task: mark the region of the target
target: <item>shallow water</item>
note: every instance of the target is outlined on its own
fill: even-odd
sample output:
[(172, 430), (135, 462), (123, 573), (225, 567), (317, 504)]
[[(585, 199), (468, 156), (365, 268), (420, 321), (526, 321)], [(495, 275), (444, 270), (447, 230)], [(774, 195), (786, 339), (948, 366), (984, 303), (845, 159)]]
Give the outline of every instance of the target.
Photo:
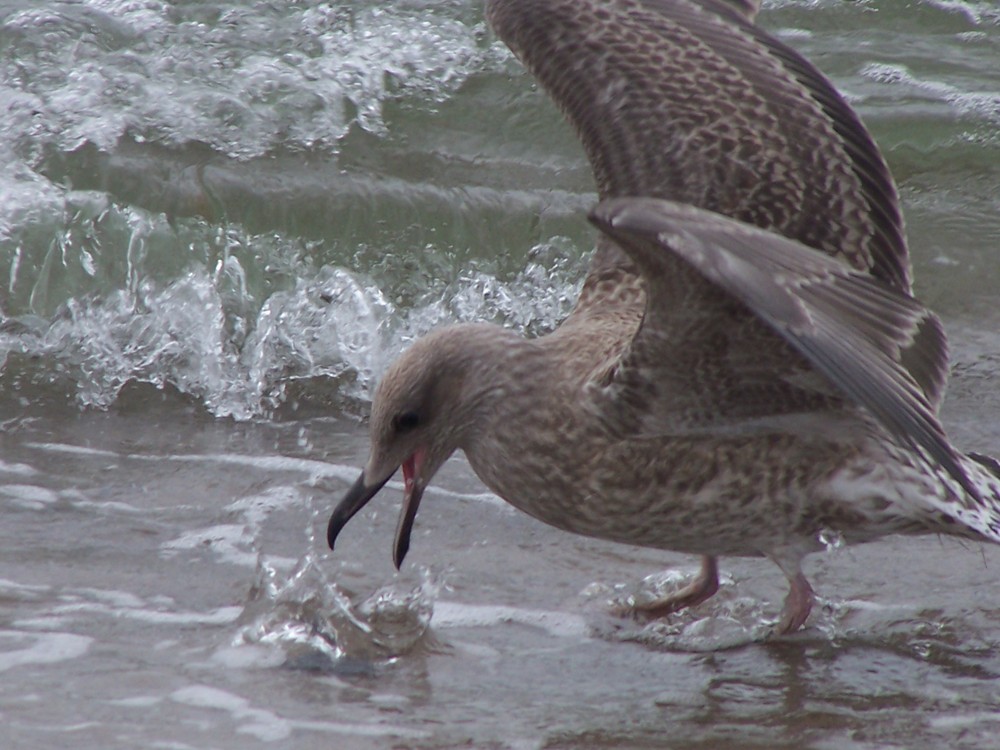
[[(730, 748), (993, 748), (1000, 728), (1000, 549), (944, 539), (893, 539), (815, 555), (806, 567), (822, 601), (804, 633), (761, 642), (785, 595), (781, 573), (764, 561), (724, 560), (721, 594), (689, 614), (646, 627), (609, 615), (610, 606), (670, 584), (696, 570), (691, 558), (572, 537), (519, 515), (485, 492), (462, 459), (450, 462), (427, 494), (403, 573), (394, 573), (389, 554), (400, 490), (394, 483), (345, 530), (335, 554), (324, 549), (325, 518), (365, 458), (364, 414), (371, 384), (402, 343), (444, 321), (489, 319), (535, 333), (552, 327), (571, 305), (592, 237), (581, 215), (594, 198), (586, 161), (557, 112), (485, 28), (479, 2), (260, 3), (93, 0), (0, 3), (0, 270), (0, 655), (2, 746), (16, 748)], [(904, 197), (919, 294), (947, 321), (955, 364), (944, 420), (958, 444), (1000, 454), (998, 287), (1000, 280), (1000, 15), (992, 2), (782, 0), (766, 4), (761, 21), (817, 62), (852, 99), (886, 151)]]

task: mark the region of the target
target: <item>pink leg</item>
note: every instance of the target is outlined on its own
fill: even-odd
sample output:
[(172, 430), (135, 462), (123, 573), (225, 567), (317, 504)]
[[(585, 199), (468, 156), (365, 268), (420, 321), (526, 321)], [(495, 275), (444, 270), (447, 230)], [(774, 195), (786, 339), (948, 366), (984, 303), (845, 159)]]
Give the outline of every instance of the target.
[(793, 576), (789, 576), (790, 588), (782, 609), (781, 618), (774, 631), (775, 635), (788, 635), (798, 630), (803, 626), (811, 611), (815, 599), (813, 591), (809, 583), (800, 570)]
[(635, 616), (647, 619), (656, 619), (704, 602), (716, 593), (719, 587), (717, 559), (712, 556), (704, 555), (702, 559), (701, 569), (694, 580), (683, 588), (661, 599), (636, 605), (632, 608), (632, 612)]

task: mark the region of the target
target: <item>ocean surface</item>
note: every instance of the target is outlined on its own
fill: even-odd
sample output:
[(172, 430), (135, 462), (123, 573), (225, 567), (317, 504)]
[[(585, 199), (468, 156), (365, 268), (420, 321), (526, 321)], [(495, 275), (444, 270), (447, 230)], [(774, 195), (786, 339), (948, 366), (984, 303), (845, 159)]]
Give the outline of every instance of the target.
[[(806, 567), (822, 601), (803, 633), (762, 642), (787, 586), (775, 566), (756, 560), (723, 559), (724, 590), (696, 611), (645, 627), (610, 615), (610, 603), (646, 595), (695, 572), (696, 559), (574, 537), (520, 515), (486, 492), (460, 457), (450, 461), (426, 496), (404, 572), (395, 574), (389, 554), (401, 488), (395, 481), (344, 532), (335, 554), (325, 549), (325, 520), (366, 457), (365, 415), (377, 376), (408, 341), (442, 323), (486, 319), (534, 334), (554, 328), (575, 298), (594, 236), (583, 215), (595, 199), (588, 166), (567, 124), (484, 22), (480, 0), (233, 2), (202, 0), (0, 0), (0, 747), (21, 749), (480, 748), (503, 750), (996, 748), (1000, 734), (1000, 549), (927, 536), (846, 548), (835, 538)], [(868, 123), (900, 182), (919, 296), (943, 316), (955, 364), (943, 420), (963, 449), (1000, 454), (1000, 8), (991, 0), (770, 0), (759, 21), (829, 74)]]

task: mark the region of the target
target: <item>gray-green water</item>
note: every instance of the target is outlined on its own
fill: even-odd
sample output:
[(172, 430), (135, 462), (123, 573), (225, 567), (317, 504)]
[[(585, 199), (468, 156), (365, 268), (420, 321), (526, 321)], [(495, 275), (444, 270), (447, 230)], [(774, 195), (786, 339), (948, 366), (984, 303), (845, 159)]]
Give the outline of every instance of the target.
[[(346, 530), (334, 556), (323, 547), (324, 519), (365, 458), (364, 414), (371, 383), (406, 340), (445, 321), (491, 319), (534, 332), (552, 327), (571, 304), (593, 236), (582, 216), (593, 199), (590, 173), (568, 126), (484, 24), (479, 1), (320, 2), (0, 1), (0, 690), (0, 746), (15, 748), (871, 748), (994, 748), (1000, 735), (1000, 550), (936, 539), (898, 539), (816, 555), (806, 568), (825, 605), (795, 638), (717, 650), (775, 614), (784, 593), (781, 573), (761, 561), (725, 560), (726, 585), (718, 598), (667, 625), (644, 628), (607, 615), (607, 600), (658, 584), (642, 578), (667, 568), (692, 571), (692, 559), (571, 537), (515, 513), (485, 493), (462, 460), (450, 463), (426, 498), (405, 572), (396, 576), (388, 558), (400, 487), (391, 487)], [(1000, 454), (1000, 12), (991, 0), (778, 0), (766, 4), (760, 21), (815, 61), (853, 101), (884, 149), (903, 193), (919, 294), (944, 317), (951, 336), (955, 366), (944, 421), (961, 447)]]

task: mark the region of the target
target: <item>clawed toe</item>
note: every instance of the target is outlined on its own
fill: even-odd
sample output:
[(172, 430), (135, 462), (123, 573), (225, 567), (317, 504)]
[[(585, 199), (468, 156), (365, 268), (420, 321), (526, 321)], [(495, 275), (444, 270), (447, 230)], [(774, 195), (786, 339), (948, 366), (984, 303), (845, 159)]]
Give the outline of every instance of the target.
[[(647, 602), (622, 603), (612, 607), (610, 612), (617, 616), (630, 619), (643, 624), (663, 618), (702, 603), (712, 597), (719, 589), (717, 559), (711, 556), (703, 556), (700, 572), (689, 584), (666, 596)], [(782, 560), (790, 585), (779, 620), (771, 632), (771, 637), (781, 637), (795, 632), (803, 627), (811, 612), (815, 599), (813, 589), (799, 568), (797, 561), (791, 564)]]

